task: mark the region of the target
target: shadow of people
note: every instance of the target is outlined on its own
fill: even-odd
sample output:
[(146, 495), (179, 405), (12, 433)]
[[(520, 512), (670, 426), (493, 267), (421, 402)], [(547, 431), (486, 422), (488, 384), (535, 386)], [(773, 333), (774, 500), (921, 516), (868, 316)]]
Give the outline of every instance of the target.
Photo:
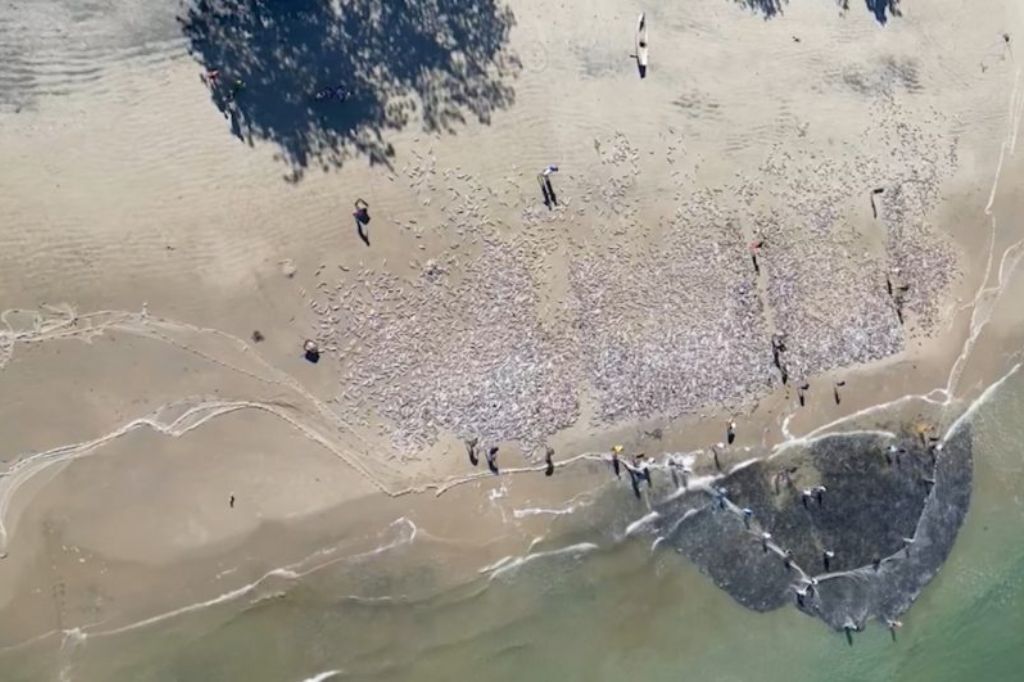
[(506, 46), (515, 16), (500, 0), (308, 0), (191, 0), (179, 22), (192, 54), (205, 71), (222, 75), (208, 82), (213, 102), (228, 120), (234, 135), (251, 145), (264, 140), (278, 145), (280, 159), (290, 167), (289, 180), (298, 181), (310, 165), (327, 171), (354, 156), (366, 156), (371, 163), (387, 163), (395, 153), (385, 134), (418, 120), (425, 130), (451, 132), (470, 117), (488, 124), (493, 111), (511, 105), (515, 93), (509, 82), (522, 67)]
[(368, 227), (367, 225), (368, 221), (364, 222), (357, 216), (355, 220), (358, 235), (367, 247), (371, 246), (368, 233)]
[[(900, 5), (902, 0), (865, 0), (866, 7), (875, 17), (878, 22), (883, 25), (887, 23), (889, 16), (901, 16)], [(752, 11), (762, 14), (766, 20), (782, 14), (784, 5), (790, 0), (732, 0), (737, 3), (745, 6)], [(837, 6), (844, 12), (849, 10), (850, 0), (835, 0)]]
[(556, 207), (558, 204), (557, 196), (553, 188), (550, 178), (545, 178), (544, 183), (546, 190), (547, 194), (550, 198), (551, 204)]
[(736, 0), (734, 1), (746, 6), (752, 10), (761, 13), (767, 19), (773, 17), (778, 14), (782, 14), (782, 10), (783, 2), (789, 0)]
[(556, 197), (549, 179), (546, 176), (538, 175), (538, 182), (542, 191), (543, 198), (545, 206), (550, 210), (557, 205), (557, 197)]

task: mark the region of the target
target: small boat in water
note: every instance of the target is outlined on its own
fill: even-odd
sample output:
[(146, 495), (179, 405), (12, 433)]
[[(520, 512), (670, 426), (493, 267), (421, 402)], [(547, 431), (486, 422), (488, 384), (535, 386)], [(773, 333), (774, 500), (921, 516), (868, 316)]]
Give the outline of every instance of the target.
[(636, 57), (639, 73), (641, 78), (645, 78), (648, 65), (648, 33), (645, 13), (641, 13), (639, 16), (636, 34)]

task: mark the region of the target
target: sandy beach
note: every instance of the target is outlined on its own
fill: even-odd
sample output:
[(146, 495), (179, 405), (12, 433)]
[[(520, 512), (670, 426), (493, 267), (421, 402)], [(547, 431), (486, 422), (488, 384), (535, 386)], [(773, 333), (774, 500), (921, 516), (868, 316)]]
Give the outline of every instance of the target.
[[(51, 679), (95, 639), (97, 650), (202, 608), (271, 598), (339, 560), (409, 544), (403, 565), (426, 561), (443, 585), (517, 557), (574, 547), (571, 518), (578, 507), (619, 543), (657, 502), (652, 492), (640, 509), (606, 504), (608, 498), (631, 502), (629, 486), (609, 473), (610, 447), (646, 453), (665, 481), (669, 456), (689, 456), (695, 481), (841, 431), (919, 425), (941, 435), (1020, 360), (1022, 340), (1024, 157), (1018, 148), (1024, 84), (1015, 38), (1024, 35), (1024, 7), (1009, 0), (938, 0), (867, 10), (859, 3), (705, 0), (651, 8), (635, 2), (448, 1), (398, 3), (132, 2), (87, 6), (19, 1), (0, 14), (0, 367), (0, 657), (48, 663), (19, 679)], [(650, 30), (650, 67), (641, 79), (633, 54), (636, 19), (643, 10)], [(499, 477), (468, 462), (466, 438), (499, 448)], [(352, 213), (357, 198), (370, 205), (364, 243)], [(737, 440), (710, 457), (733, 419)], [(302, 356), (307, 338), (320, 348), (318, 363)], [(73, 679), (111, 679), (99, 665)], [(553, 199), (537, 183), (550, 163)], [(545, 477), (544, 451), (551, 446), (557, 470)], [(83, 671), (100, 658), (82, 653)]]

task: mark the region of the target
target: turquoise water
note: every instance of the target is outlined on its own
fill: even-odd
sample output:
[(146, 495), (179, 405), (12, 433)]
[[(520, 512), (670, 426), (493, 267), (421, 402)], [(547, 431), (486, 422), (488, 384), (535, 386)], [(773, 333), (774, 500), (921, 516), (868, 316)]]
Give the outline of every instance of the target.
[[(221, 605), (118, 635), (65, 643), (61, 655), (48, 645), (18, 653), (2, 679), (56, 679), (63, 659), (65, 680), (194, 680), (303, 681), (333, 670), (342, 671), (331, 679), (370, 680), (613, 680), (893, 680), (949, 681), (1021, 679), (1024, 660), (1024, 453), (1019, 442), (1024, 433), (1024, 374), (1011, 377), (975, 414), (975, 490), (969, 514), (949, 562), (907, 615), (895, 644), (885, 628), (873, 623), (848, 646), (844, 637), (790, 608), (762, 615), (741, 608), (677, 554), (651, 551), (647, 538), (615, 543), (594, 530), (600, 523), (579, 531), (578, 519), (567, 519), (556, 544), (538, 546), (534, 551), (555, 551), (518, 566), (451, 584), (449, 575), (459, 563), (459, 549), (420, 539), (384, 553), (351, 559), (297, 581), (265, 586), (257, 603)], [(620, 512), (597, 505), (583, 512), (589, 519)]]

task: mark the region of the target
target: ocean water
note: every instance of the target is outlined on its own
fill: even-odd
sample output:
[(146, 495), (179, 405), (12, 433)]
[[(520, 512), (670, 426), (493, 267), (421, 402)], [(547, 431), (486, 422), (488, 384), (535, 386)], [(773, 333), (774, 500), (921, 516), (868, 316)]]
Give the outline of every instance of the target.
[(404, 520), (381, 530), (381, 550), (347, 557), (298, 579), (291, 575), (274, 576), (249, 595), (124, 632), (45, 642), (4, 657), (3, 680), (53, 679), (95, 681), (246, 680), (250, 682), (302, 682), (308, 680), (642, 680), (793, 681), (919, 680), (928, 682), (1020, 679), (1024, 664), (1024, 479), (1024, 372), (1011, 376), (973, 412), (975, 487), (971, 508), (949, 561), (907, 615), (895, 642), (883, 626), (873, 623), (849, 645), (844, 637), (790, 607), (759, 615), (740, 607), (676, 553), (652, 550), (649, 537), (612, 537), (600, 530), (623, 513), (606, 496), (557, 522), (557, 530), (522, 556), (460, 575), (460, 549), (435, 541)]

